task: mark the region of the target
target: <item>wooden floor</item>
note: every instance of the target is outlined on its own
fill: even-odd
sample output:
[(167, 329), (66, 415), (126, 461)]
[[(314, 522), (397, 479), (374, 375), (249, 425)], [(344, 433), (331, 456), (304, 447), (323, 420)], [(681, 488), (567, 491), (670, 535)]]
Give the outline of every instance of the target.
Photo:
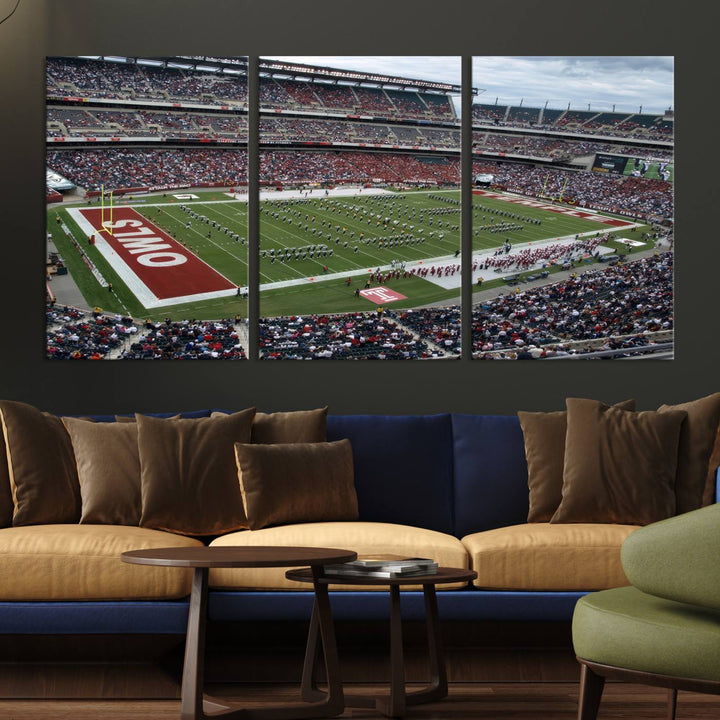
[[(572, 720), (576, 718), (578, 685), (573, 683), (453, 683), (448, 698), (440, 702), (409, 708), (407, 718), (420, 720)], [(103, 701), (84, 701), (0, 700), (0, 718), (7, 720), (180, 720), (180, 701), (133, 701), (125, 700)], [(630, 720), (665, 719), (666, 691), (642, 686), (610, 683), (606, 686), (598, 720), (625, 719)], [(249, 707), (272, 702), (289, 702), (297, 699), (297, 686), (263, 686), (242, 686), (242, 695), (238, 686), (214, 688), (215, 696), (241, 701)], [(706, 720), (720, 717), (720, 697), (687, 693), (680, 693), (676, 720)], [(384, 717), (371, 710), (348, 709), (340, 718), (365, 720)], [(382, 691), (382, 686), (359, 685), (345, 688), (351, 692), (372, 693)]]

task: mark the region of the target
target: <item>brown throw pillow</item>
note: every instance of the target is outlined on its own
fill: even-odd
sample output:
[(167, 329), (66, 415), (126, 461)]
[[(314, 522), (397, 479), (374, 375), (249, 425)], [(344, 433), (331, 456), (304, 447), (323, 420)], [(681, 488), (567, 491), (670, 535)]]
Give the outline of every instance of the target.
[(259, 444), (295, 443), (310, 443), (325, 442), (327, 438), (326, 430), (328, 407), (318, 409), (301, 411), (266, 413), (257, 413), (252, 426), (251, 442)]
[[(533, 412), (519, 411), (517, 414), (521, 424), (524, 439), (526, 459), (528, 468), (529, 505), (528, 522), (549, 522), (560, 504), (562, 497), (565, 439), (567, 428), (567, 411), (543, 412)], [(635, 399), (629, 399), (613, 406), (618, 408), (631, 411), (635, 411)]]
[(662, 405), (657, 412), (686, 411), (687, 417), (680, 434), (677, 474), (675, 489), (678, 515), (702, 507), (708, 472), (708, 468), (720, 421), (720, 392), (700, 399), (676, 405)]
[[(250, 442), (260, 444), (297, 443), (326, 442), (326, 431), (328, 407), (311, 410), (268, 413), (257, 412), (253, 423)], [(227, 414), (216, 410), (210, 417), (219, 417)]]
[(262, 445), (237, 443), (235, 447), (238, 472), (244, 507), (250, 530), (256, 530), (267, 526), (293, 523), (358, 520), (357, 496), (355, 492), (352, 448), (349, 439), (333, 442)]
[(141, 467), (141, 487), (142, 501), (141, 526), (189, 535), (216, 535), (247, 527), (236, 469), (234, 447), (236, 442), (249, 443), (255, 409), (251, 408), (225, 417), (192, 419), (160, 419), (137, 414), (138, 444)]
[(7, 462), (14, 507), (13, 514), (13, 525), (17, 526), (39, 524), (78, 523), (81, 506), (80, 490), (71, 441), (62, 421), (57, 417), (39, 410), (25, 403), (10, 401), (0, 401), (0, 409), (7, 453)]
[[(115, 423), (136, 423), (136, 419), (135, 415), (130, 416), (124, 415), (115, 415)], [(172, 416), (166, 419), (181, 419), (180, 413)]]
[(681, 426), (688, 414), (684, 411), (650, 412), (631, 412), (607, 406), (593, 400), (567, 398), (566, 403), (568, 412), (563, 481), (562, 502), (550, 522), (557, 523), (607, 523), (644, 525), (672, 516), (675, 512), (674, 488)]
[(0, 423), (0, 528), (10, 527), (12, 523), (14, 509), (7, 458), (6, 444), (1, 421)]
[(138, 432), (136, 423), (95, 423), (80, 419), (65, 417), (63, 421), (72, 441), (79, 479), (82, 504), (81, 523), (137, 526), (140, 520), (141, 498), (141, 470), (138, 449)]

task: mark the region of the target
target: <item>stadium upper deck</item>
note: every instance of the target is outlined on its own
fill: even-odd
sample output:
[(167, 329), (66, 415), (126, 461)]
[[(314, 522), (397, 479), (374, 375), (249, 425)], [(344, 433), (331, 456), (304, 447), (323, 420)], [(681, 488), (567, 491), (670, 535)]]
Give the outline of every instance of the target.
[[(229, 60), (201, 58), (117, 58), (112, 62), (102, 58), (47, 58), (47, 94), (50, 106), (82, 100), (85, 109), (89, 102), (104, 109), (104, 119), (109, 119), (110, 109), (125, 111), (141, 106), (156, 112), (162, 107), (173, 111), (205, 108), (214, 114), (247, 112), (247, 65), (243, 59)], [(459, 122), (450, 96), (461, 93), (461, 87), (448, 84), (267, 60), (262, 60), (260, 70), (260, 111), (370, 122), (410, 123), (440, 127), (458, 126)], [(672, 115), (551, 109), (481, 103), (473, 105), (473, 124), (479, 128), (530, 130), (570, 135), (601, 136), (662, 143), (672, 141), (675, 120)], [(141, 126), (136, 119), (125, 116), (128, 122), (118, 121), (119, 128), (137, 136)], [(51, 128), (52, 134), (62, 135), (61, 128)]]
[[(155, 59), (48, 58), (47, 68), (47, 135), (49, 147), (102, 147), (109, 144), (137, 147), (199, 146), (242, 147), (247, 144), (247, 65), (245, 59), (177, 58)], [(262, 147), (282, 149), (332, 146), (347, 151), (423, 152), (448, 157), (460, 155), (459, 121), (449, 94), (459, 92), (461, 88), (447, 84), (273, 61), (262, 61), (260, 87)], [(672, 140), (652, 133), (673, 123), (648, 116), (627, 117), (608, 113), (587, 114), (530, 108), (475, 105), (474, 113), (473, 151), (476, 156), (587, 168), (595, 153), (619, 152), (666, 162), (672, 159)]]
[[(247, 62), (242, 58), (116, 58), (114, 62), (104, 58), (47, 58), (47, 131), (49, 164), (86, 189), (95, 190), (111, 176), (127, 187), (150, 185), (153, 176), (162, 178), (161, 184), (185, 186), (206, 178), (206, 184), (242, 184), (247, 162)], [(314, 66), (263, 60), (260, 67), (260, 133), (263, 179), (268, 182), (365, 182), (455, 184), (459, 183), (460, 128), (452, 98), (462, 88), (448, 84)], [(549, 171), (563, 173), (562, 167), (588, 170), (596, 153), (622, 154), (672, 163), (672, 121), (663, 117), (478, 104), (473, 107), (475, 168), (487, 168), (501, 186), (518, 175), (517, 169), (541, 165), (544, 179)], [(332, 158), (328, 146), (342, 153)]]
[(663, 115), (653, 114), (573, 110), (569, 107), (563, 110), (540, 108), (516, 107), (508, 105), (480, 104), (473, 105), (473, 125), (524, 129), (529, 128), (554, 132), (570, 133), (632, 139), (640, 141), (672, 141), (674, 133), (674, 117), (671, 112)]
[[(247, 109), (247, 65), (241, 61), (200, 58), (167, 58), (159, 59), (117, 58), (115, 62), (100, 58), (47, 58), (47, 94), (49, 99), (78, 98), (97, 100), (116, 107), (131, 104), (142, 104), (177, 107), (178, 104), (239, 111)], [(270, 61), (260, 61), (260, 108), (321, 114), (362, 114), (369, 118), (455, 123), (457, 117), (449, 95), (460, 93), (460, 87), (447, 84)]]

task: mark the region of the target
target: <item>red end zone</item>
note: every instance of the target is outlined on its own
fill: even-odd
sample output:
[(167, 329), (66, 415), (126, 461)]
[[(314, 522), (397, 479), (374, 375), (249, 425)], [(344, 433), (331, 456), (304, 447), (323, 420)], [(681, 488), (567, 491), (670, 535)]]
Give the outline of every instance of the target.
[(130, 207), (118, 207), (113, 210), (113, 222), (102, 225), (101, 209), (90, 208), (78, 210), (90, 228), (83, 228), (95, 233), (97, 247), (143, 304), (147, 307), (197, 300), (229, 294), (236, 290), (236, 286), (180, 243)]
[(585, 219), (617, 227), (622, 227), (632, 225), (633, 221), (629, 219), (627, 221), (608, 217), (594, 212), (590, 212), (575, 208), (566, 208), (538, 201), (518, 197), (503, 195), (492, 191), (482, 190), (473, 190), (473, 194), (490, 197), (510, 203), (532, 207)]

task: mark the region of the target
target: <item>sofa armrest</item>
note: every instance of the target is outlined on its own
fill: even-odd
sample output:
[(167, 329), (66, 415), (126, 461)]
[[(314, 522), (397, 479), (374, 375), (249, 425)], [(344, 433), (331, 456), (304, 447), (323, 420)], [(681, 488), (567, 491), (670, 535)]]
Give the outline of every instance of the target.
[(720, 507), (719, 503), (652, 524), (633, 532), (624, 542), (621, 551), (621, 561), (625, 572), (632, 585), (644, 592), (659, 597), (720, 610)]

